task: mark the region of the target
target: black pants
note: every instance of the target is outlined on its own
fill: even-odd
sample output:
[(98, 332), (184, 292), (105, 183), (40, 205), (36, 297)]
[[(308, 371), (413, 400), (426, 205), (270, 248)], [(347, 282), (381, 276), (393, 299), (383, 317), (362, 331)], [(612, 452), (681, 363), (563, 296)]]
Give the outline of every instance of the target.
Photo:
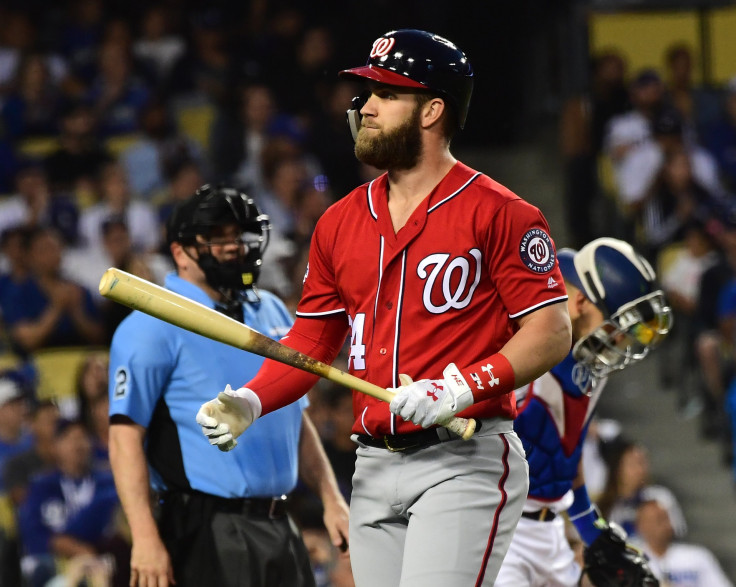
[(222, 587), (313, 587), (315, 583), (307, 550), (295, 525), (285, 512), (272, 516), (266, 511), (250, 507), (247, 501), (222, 499), (204, 494), (176, 494), (163, 495), (159, 515), (159, 531), (171, 558), (177, 587), (200, 587), (211, 585)]

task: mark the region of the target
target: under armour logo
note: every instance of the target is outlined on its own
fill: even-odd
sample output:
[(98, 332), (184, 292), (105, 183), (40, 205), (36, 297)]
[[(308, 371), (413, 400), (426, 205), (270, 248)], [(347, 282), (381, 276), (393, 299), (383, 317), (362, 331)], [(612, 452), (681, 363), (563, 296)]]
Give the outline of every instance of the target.
[(500, 384), (500, 379), (494, 376), (492, 371), (493, 367), (491, 364), (487, 364), (480, 369), (488, 374), (490, 378), (489, 383), (490, 387)]
[(444, 389), (442, 385), (438, 385), (437, 383), (433, 382), (431, 382), (434, 388), (434, 390), (427, 390), (427, 397), (431, 397), (434, 401), (438, 401), (438, 397), (437, 393), (438, 391), (442, 391)]

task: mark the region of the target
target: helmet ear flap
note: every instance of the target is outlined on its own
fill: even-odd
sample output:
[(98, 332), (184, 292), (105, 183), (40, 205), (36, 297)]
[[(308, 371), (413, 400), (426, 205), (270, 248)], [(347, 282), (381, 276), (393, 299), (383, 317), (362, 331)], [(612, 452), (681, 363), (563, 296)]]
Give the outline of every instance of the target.
[(370, 97), (371, 93), (368, 89), (359, 95), (353, 98), (351, 108), (346, 111), (347, 120), (353, 140), (357, 141), (357, 136), (361, 126), (362, 116), (360, 112), (367, 102)]

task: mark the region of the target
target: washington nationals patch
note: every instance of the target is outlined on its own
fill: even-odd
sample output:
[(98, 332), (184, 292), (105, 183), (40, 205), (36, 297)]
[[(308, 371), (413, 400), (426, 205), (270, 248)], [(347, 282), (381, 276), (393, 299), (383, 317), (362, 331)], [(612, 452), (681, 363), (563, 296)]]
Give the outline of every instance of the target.
[(544, 230), (536, 228), (526, 232), (522, 238), (519, 247), (519, 251), (521, 259), (525, 266), (530, 270), (536, 273), (542, 274), (547, 273), (553, 269), (555, 262), (555, 254), (550, 237)]

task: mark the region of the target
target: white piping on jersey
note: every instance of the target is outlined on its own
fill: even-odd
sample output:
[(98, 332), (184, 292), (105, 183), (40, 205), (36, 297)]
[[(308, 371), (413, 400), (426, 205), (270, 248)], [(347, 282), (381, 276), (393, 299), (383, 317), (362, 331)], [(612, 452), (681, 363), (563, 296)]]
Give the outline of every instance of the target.
[(372, 437), (373, 436), (369, 430), (367, 428), (365, 424), (365, 415), (368, 408), (368, 406), (366, 406), (363, 411), (361, 415), (361, 424), (363, 428), (368, 435)]
[(321, 312), (302, 312), (296, 311), (296, 315), (305, 317), (312, 316), (322, 316), (334, 314), (347, 311), (343, 308), (340, 309)]
[(375, 325), (377, 313), (377, 309), (382, 279), (382, 268), (384, 252), (384, 238), (381, 234), (380, 239), (379, 268), (378, 269), (379, 274), (378, 281), (377, 290), (374, 303), (373, 328), (375, 331)]
[(514, 314), (509, 314), (509, 318), (516, 318), (545, 306), (562, 301), (569, 299), (567, 295), (563, 295), (534, 305)]
[[(398, 374), (399, 335), (400, 333), (400, 321), (405, 283), (407, 256), (407, 251), (405, 248), (402, 255), (400, 286), (396, 307), (395, 333), (394, 338), (393, 361), (392, 377), (394, 388), (400, 385)], [(396, 434), (396, 415), (391, 413), (390, 423), (391, 433)]]
[(428, 209), (427, 213), (429, 213), (456, 196), (469, 186), (480, 174), (482, 173), (478, 172), (469, 179), (466, 183), (453, 193), (442, 200), (430, 208)]
[(374, 220), (378, 220), (377, 214), (373, 206), (372, 197), (372, 188), (373, 184), (376, 180), (375, 179), (369, 183), (367, 191), (367, 195), (369, 211)]
[(400, 287), (396, 307), (395, 334), (394, 339), (393, 368), (392, 370), (393, 386), (397, 388), (400, 384), (398, 378), (398, 362), (399, 340), (399, 329), (402, 306), (403, 294), (405, 283), (405, 278), (407, 254), (406, 248), (403, 250), (402, 257)]

